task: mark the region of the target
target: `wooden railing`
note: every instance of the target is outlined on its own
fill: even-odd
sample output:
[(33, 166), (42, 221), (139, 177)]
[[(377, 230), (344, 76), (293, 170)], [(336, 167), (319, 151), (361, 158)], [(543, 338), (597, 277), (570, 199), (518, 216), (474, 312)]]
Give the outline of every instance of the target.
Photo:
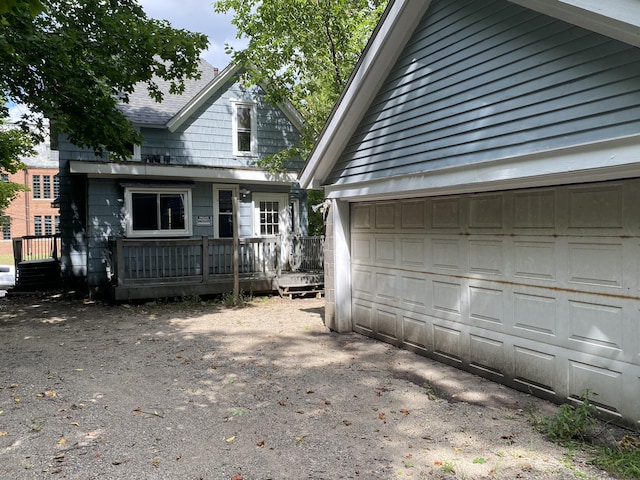
[(303, 272), (319, 272), (323, 271), (324, 265), (324, 236), (318, 236), (306, 237), (304, 236), (293, 236), (291, 239), (291, 245), (289, 254), (291, 270)]
[[(204, 237), (199, 239), (184, 239), (142, 240), (119, 238), (111, 242), (111, 260), (114, 274), (118, 284), (154, 281), (163, 283), (172, 282), (206, 282), (210, 275), (233, 275), (233, 240)], [(280, 237), (268, 238), (247, 238), (239, 239), (238, 261), (238, 270), (240, 274), (261, 273), (277, 273), (280, 265)]]
[(60, 248), (60, 234), (53, 235), (33, 236), (25, 236), (13, 239), (14, 260), (16, 265), (25, 261), (48, 260), (59, 260)]
[[(170, 283), (189, 282), (206, 283), (209, 277), (219, 275), (234, 275), (234, 250), (233, 239), (225, 239), (202, 237), (197, 239), (164, 239), (158, 240), (118, 238), (110, 242), (111, 262), (113, 279), (117, 285), (148, 283)], [(238, 271), (240, 275), (261, 274), (279, 275), (283, 267), (282, 244), (280, 236), (273, 237), (239, 238), (238, 253)], [(289, 262), (292, 271), (321, 271), (323, 262), (323, 237), (296, 237), (291, 242)]]

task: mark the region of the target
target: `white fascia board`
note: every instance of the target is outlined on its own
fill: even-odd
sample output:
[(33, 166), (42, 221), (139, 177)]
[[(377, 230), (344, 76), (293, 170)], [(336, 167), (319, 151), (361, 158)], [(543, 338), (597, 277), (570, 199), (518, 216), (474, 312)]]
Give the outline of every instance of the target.
[(635, 46), (640, 48), (640, 0), (510, 0), (511, 2), (578, 26)]
[(265, 183), (274, 185), (289, 185), (297, 182), (295, 173), (272, 173), (267, 171), (252, 169), (241, 169), (213, 168), (190, 166), (176, 166), (148, 164), (140, 162), (124, 162), (120, 163), (81, 161), (69, 161), (71, 174), (85, 174), (90, 178), (111, 178), (116, 177), (121, 179), (128, 178), (162, 179), (166, 180), (170, 179), (189, 180), (201, 182), (252, 183)]
[(379, 180), (341, 185), (337, 184), (325, 186), (325, 196), (329, 198), (354, 201), (359, 200), (375, 200), (469, 193), (544, 186), (593, 182), (635, 177), (640, 177), (640, 135), (599, 142), (487, 162), (387, 178)]
[(304, 167), (299, 176), (301, 186), (305, 189), (320, 187), (328, 175), (393, 66), (430, 4), (431, 0), (395, 0), (390, 4), (354, 70), (346, 87), (336, 105)]
[(227, 83), (242, 67), (238, 64), (231, 64), (217, 75), (186, 105), (173, 117), (167, 122), (166, 126), (172, 134), (200, 107), (221, 87)]

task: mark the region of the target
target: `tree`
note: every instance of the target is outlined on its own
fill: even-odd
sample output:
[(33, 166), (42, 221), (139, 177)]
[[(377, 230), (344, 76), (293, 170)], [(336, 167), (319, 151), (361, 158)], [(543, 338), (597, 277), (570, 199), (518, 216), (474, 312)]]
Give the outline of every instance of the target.
[(77, 145), (92, 148), (99, 156), (107, 152), (115, 159), (130, 157), (132, 145), (141, 143), (141, 136), (117, 108), (117, 103), (126, 102), (138, 81), (146, 84), (152, 98), (161, 101), (163, 96), (156, 83), (157, 79), (171, 81), (171, 93), (180, 93), (184, 88), (184, 79), (199, 77), (198, 62), (200, 53), (208, 44), (206, 35), (172, 28), (168, 22), (149, 19), (135, 0), (0, 0), (0, 87), (9, 101), (26, 105), (35, 115), (23, 119), (23, 127), (34, 123), (38, 126), (36, 133), (42, 134), (44, 115), (58, 131), (68, 132), (70, 141)]
[(265, 89), (269, 100), (275, 104), (288, 98), (305, 118), (305, 129), (301, 143), (298, 147), (262, 161), (263, 165), (277, 170), (281, 168), (285, 160), (297, 155), (306, 157), (318, 136), (339, 96), (344, 88), (355, 65), (386, 5), (386, 0), (219, 0), (214, 3), (215, 12), (223, 13), (234, 10), (233, 24), (237, 27), (237, 37), (249, 39), (247, 47), (242, 50), (235, 50), (227, 44), (227, 52), (245, 68), (245, 83), (262, 85)]
[[(15, 173), (19, 170), (25, 168), (25, 165), (21, 162), (21, 158), (34, 155), (33, 141), (30, 135), (21, 130), (14, 127), (9, 127), (0, 118), (0, 171), (3, 173)], [(17, 183), (0, 181), (0, 216), (2, 216), (7, 207), (20, 191), (28, 191), (27, 187)]]

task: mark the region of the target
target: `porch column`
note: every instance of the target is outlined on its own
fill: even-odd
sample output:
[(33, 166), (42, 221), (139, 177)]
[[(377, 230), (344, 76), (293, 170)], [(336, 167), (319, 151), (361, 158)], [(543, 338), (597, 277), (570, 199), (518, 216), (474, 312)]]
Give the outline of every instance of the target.
[(348, 202), (331, 200), (331, 204), (326, 233), (326, 244), (328, 248), (325, 252), (325, 325), (335, 331), (342, 333), (352, 332), (351, 261), (350, 246), (350, 207)]

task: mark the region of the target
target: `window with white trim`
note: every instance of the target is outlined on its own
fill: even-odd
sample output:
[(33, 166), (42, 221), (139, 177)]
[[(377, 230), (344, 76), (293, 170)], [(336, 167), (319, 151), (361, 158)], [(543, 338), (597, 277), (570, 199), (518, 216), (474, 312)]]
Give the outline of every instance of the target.
[(191, 190), (175, 188), (138, 188), (130, 187), (125, 189), (125, 205), (127, 213), (126, 232), (128, 237), (165, 236), (190, 236), (192, 232), (191, 211)]
[(256, 151), (257, 125), (256, 118), (256, 107), (254, 103), (237, 101), (232, 101), (232, 108), (233, 116), (232, 120), (233, 140), (233, 155), (254, 155)]
[(2, 239), (5, 240), (11, 240), (11, 218), (8, 216), (2, 216), (0, 219), (2, 231)]

